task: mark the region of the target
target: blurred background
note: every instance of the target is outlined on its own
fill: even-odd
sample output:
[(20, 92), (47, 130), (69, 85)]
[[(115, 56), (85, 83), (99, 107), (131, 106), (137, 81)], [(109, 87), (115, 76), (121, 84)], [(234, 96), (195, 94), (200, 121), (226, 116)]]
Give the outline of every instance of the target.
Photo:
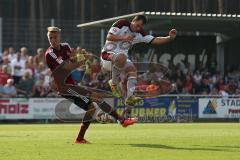
[[(1, 64), (0, 83), (0, 96), (8, 100), (8, 102), (3, 101), (2, 103), (12, 104), (17, 104), (21, 102), (7, 98), (20, 97), (24, 98), (35, 97), (57, 97), (56, 93), (52, 90), (49, 84), (51, 74), (46, 66), (44, 58), (44, 52), (49, 46), (46, 35), (46, 28), (49, 26), (59, 26), (62, 30), (62, 41), (69, 43), (72, 48), (85, 48), (97, 57), (99, 56), (109, 28), (114, 21), (111, 21), (83, 28), (76, 27), (79, 24), (114, 17), (146, 11), (142, 14), (146, 15), (149, 21), (145, 28), (147, 32), (155, 36), (163, 36), (167, 35), (170, 29), (175, 28), (178, 30), (178, 37), (171, 43), (159, 46), (140, 44), (133, 47), (130, 52), (130, 58), (135, 62), (159, 63), (170, 69), (165, 78), (177, 86), (170, 93), (172, 96), (181, 95), (193, 100), (188, 110), (178, 110), (178, 113), (190, 113), (198, 118), (198, 106), (199, 100), (190, 95), (207, 96), (222, 96), (226, 97), (231, 96), (239, 96), (240, 92), (240, 68), (239, 63), (240, 53), (240, 0), (50, 0), (0, 0), (0, 60)], [(73, 74), (74, 78), (82, 84), (99, 89), (110, 91), (107, 82), (110, 77), (109, 73), (102, 72), (100, 68), (100, 63), (98, 58), (94, 58), (86, 63), (86, 68), (80, 68)], [(139, 73), (139, 87), (141, 91), (148, 92), (154, 92), (153, 88), (157, 88), (161, 79), (162, 73), (155, 67), (149, 68)], [(156, 111), (160, 114), (168, 113), (171, 105), (174, 108), (184, 101), (178, 102), (175, 98), (171, 98), (162, 104), (156, 103), (160, 106), (168, 107), (162, 113), (162, 110)], [(113, 101), (113, 105), (118, 106), (123, 106), (120, 102)], [(207, 105), (204, 100), (202, 109)], [(144, 102), (144, 106), (149, 106), (148, 102)], [(4, 108), (0, 113), (6, 113)], [(131, 16), (126, 19), (131, 20)], [(54, 107), (50, 108), (53, 112)], [(29, 103), (28, 100), (23, 102)], [(17, 59), (21, 59), (20, 63)]]
[[(0, 0), (0, 13), (2, 29), (2, 47), (5, 48), (11, 46), (18, 48), (26, 45), (33, 55), (37, 47), (48, 47), (46, 36), (45, 37), (46, 27), (52, 24), (59, 26), (63, 29), (63, 39), (70, 43), (74, 47), (79, 45), (95, 51), (100, 51), (100, 35), (98, 30), (90, 31), (81, 31), (76, 26), (77, 24), (92, 21), (118, 16), (143, 11), (170, 12), (195, 13), (205, 13), (228, 14), (239, 14), (240, 10), (240, 0), (146, 0), (104, 0), (100, 1), (96, 0), (50, 0), (52, 1), (44, 0)], [(162, 31), (160, 27), (158, 31)]]

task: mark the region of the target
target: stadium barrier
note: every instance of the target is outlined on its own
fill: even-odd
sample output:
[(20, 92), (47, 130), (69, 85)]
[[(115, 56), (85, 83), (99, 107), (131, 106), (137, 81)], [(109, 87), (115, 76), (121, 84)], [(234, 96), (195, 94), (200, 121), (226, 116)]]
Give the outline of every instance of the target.
[[(240, 119), (240, 97), (234, 96), (229, 97), (213, 96), (191, 95), (166, 95), (153, 98), (146, 98), (140, 102), (137, 106), (132, 109), (131, 115), (138, 117), (140, 122), (191, 122), (197, 119)], [(55, 112), (57, 104), (65, 99), (62, 98), (28, 98), (30, 99), (22, 98), (11, 98), (9, 99), (0, 99), (0, 120), (32, 120), (49, 119), (53, 120), (60, 119), (56, 116)], [(109, 104), (115, 107), (120, 114), (124, 108), (123, 102), (120, 99), (106, 98)], [(80, 110), (76, 112), (84, 112), (76, 106), (73, 103), (70, 108), (77, 108)], [(73, 109), (73, 112), (77, 111)]]

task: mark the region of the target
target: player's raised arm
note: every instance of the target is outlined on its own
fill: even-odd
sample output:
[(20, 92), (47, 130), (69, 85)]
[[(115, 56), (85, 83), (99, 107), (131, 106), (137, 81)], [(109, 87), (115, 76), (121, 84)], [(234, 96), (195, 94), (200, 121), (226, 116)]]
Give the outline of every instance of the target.
[(152, 40), (151, 44), (155, 44), (158, 45), (170, 42), (170, 41), (174, 40), (177, 34), (177, 30), (175, 29), (173, 29), (169, 31), (169, 36), (163, 37), (156, 37)]

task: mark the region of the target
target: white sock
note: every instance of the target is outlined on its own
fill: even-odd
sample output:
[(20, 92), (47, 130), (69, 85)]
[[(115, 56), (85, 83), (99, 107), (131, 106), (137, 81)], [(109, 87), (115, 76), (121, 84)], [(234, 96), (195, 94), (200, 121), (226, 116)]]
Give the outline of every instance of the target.
[(116, 85), (121, 81), (119, 79), (122, 69), (117, 67), (118, 66), (113, 65), (112, 72), (112, 82), (115, 86)]
[(137, 81), (136, 77), (135, 77), (131, 76), (133, 77), (128, 77), (127, 84), (127, 97), (129, 97), (133, 95), (136, 87)]

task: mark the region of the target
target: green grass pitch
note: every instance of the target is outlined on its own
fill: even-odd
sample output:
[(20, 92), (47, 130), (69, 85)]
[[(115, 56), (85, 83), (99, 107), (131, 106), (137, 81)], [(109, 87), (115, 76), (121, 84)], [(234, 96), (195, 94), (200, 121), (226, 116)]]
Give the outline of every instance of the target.
[(137, 124), (128, 128), (123, 128), (116, 124), (95, 124), (91, 125), (85, 138), (93, 144), (78, 145), (72, 144), (79, 129), (79, 125), (75, 124), (49, 124), (23, 125), (19, 124), (13, 125), (0, 125), (0, 160), (240, 160), (240, 124), (236, 123), (200, 123), (178, 124)]

